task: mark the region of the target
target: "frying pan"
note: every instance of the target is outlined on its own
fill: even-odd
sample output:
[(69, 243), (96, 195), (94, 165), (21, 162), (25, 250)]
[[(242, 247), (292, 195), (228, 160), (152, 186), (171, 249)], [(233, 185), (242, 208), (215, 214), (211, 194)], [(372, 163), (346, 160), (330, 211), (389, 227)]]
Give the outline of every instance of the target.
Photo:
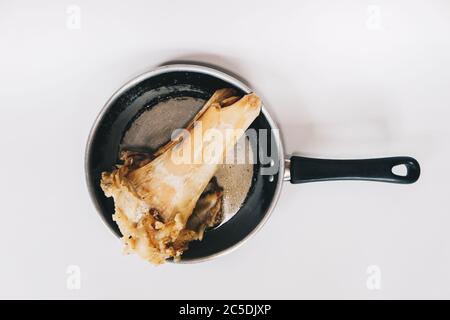
[[(410, 157), (395, 157), (371, 159), (345, 160), (318, 159), (294, 156), (285, 159), (282, 142), (276, 125), (265, 106), (250, 127), (256, 130), (265, 129), (269, 143), (262, 143), (258, 137), (257, 152), (269, 157), (256, 157), (251, 177), (250, 186), (238, 210), (223, 224), (206, 232), (202, 241), (191, 241), (189, 248), (182, 256), (181, 262), (197, 262), (207, 260), (232, 251), (258, 231), (268, 219), (277, 201), (284, 181), (289, 181), (294, 184), (308, 182), (332, 180), (364, 180), (407, 184), (415, 182), (419, 178), (420, 170), (418, 162)], [(87, 184), (92, 201), (106, 224), (118, 237), (122, 236), (112, 217), (114, 210), (114, 201), (106, 197), (100, 187), (101, 172), (111, 170), (118, 161), (118, 157), (126, 133), (139, 116), (145, 111), (150, 110), (162, 102), (173, 99), (190, 98), (206, 101), (219, 88), (233, 88), (243, 95), (252, 92), (244, 83), (225, 73), (209, 67), (186, 64), (164, 66), (143, 74), (125, 84), (109, 99), (95, 121), (88, 138), (85, 157), (85, 168)], [(403, 164), (407, 169), (404, 175), (394, 174), (392, 168)], [(158, 126), (164, 126), (164, 121), (152, 120), (152, 128), (158, 130)]]

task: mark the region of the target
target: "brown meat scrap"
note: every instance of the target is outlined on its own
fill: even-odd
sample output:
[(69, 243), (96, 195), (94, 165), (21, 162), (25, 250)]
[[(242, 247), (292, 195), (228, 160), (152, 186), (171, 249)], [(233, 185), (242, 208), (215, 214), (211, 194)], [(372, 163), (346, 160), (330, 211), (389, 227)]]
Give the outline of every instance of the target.
[[(260, 112), (261, 100), (253, 93), (238, 98), (231, 89), (217, 90), (186, 128), (191, 135), (180, 136), (167, 144), (155, 153), (156, 158), (152, 159), (136, 153), (125, 153), (122, 159), (124, 163), (111, 172), (103, 172), (101, 180), (101, 186), (106, 196), (115, 198), (115, 213), (113, 217), (123, 235), (123, 240), (127, 252), (134, 252), (143, 258), (155, 264), (160, 264), (169, 258), (179, 259), (190, 241), (202, 239), (205, 228), (213, 226), (220, 220), (222, 203), (222, 191), (213, 177), (227, 150), (233, 147)], [(190, 162), (177, 162), (173, 160), (179, 156), (180, 150), (191, 150)], [(222, 135), (209, 134), (211, 128)], [(200, 140), (193, 137), (200, 134)]]

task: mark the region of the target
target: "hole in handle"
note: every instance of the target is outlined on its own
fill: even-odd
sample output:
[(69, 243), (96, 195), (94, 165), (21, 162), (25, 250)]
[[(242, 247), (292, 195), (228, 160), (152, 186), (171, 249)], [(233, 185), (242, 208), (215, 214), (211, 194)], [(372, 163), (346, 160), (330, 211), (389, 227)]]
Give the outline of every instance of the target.
[(408, 169), (406, 165), (404, 164), (401, 164), (393, 166), (391, 170), (393, 174), (398, 176), (405, 177), (406, 177), (408, 173)]

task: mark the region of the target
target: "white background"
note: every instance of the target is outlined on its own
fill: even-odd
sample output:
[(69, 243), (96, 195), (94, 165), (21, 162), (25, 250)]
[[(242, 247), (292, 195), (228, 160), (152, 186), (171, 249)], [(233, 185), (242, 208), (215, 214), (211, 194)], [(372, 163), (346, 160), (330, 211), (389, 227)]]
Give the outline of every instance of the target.
[[(450, 158), (450, 1), (444, 1), (217, 1), (4, 1), (0, 2), (0, 124), (1, 167), (0, 298), (413, 298), (450, 298), (450, 172), (448, 163)], [(102, 223), (90, 201), (84, 179), (84, 149), (89, 130), (99, 110), (112, 93), (126, 81), (163, 63), (174, 60), (201, 61), (227, 69), (245, 79), (261, 97), (280, 125), (287, 152), (320, 157), (359, 158), (380, 156), (409, 155), (419, 159), (423, 171), (419, 182), (413, 185), (398, 185), (363, 182), (334, 182), (298, 185), (285, 184), (280, 200), (268, 223), (254, 238), (232, 254), (204, 264), (152, 266), (134, 256), (122, 256), (120, 243)], [(82, 287), (78, 290), (67, 289), (68, 265), (80, 266)], [(367, 286), (367, 267), (377, 265), (381, 272), (381, 289), (372, 291)], [(81, 28), (77, 30), (67, 9), (72, 3), (81, 9)]]

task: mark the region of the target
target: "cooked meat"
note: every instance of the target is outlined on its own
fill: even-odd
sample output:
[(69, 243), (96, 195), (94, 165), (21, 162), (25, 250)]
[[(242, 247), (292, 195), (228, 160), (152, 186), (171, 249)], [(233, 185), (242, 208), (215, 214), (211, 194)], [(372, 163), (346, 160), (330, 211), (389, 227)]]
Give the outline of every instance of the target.
[(248, 94), (241, 98), (237, 97), (231, 89), (217, 90), (187, 127), (186, 131), (156, 152), (153, 160), (140, 154), (126, 152), (121, 159), (125, 162), (111, 172), (103, 172), (101, 182), (101, 186), (106, 196), (114, 198), (115, 206), (114, 220), (118, 223), (127, 251), (134, 252), (157, 265), (169, 258), (179, 259), (189, 241), (201, 239), (205, 228), (214, 225), (220, 218), (222, 192), (212, 179), (227, 150), (231, 149), (260, 112), (261, 100), (254, 94)]

